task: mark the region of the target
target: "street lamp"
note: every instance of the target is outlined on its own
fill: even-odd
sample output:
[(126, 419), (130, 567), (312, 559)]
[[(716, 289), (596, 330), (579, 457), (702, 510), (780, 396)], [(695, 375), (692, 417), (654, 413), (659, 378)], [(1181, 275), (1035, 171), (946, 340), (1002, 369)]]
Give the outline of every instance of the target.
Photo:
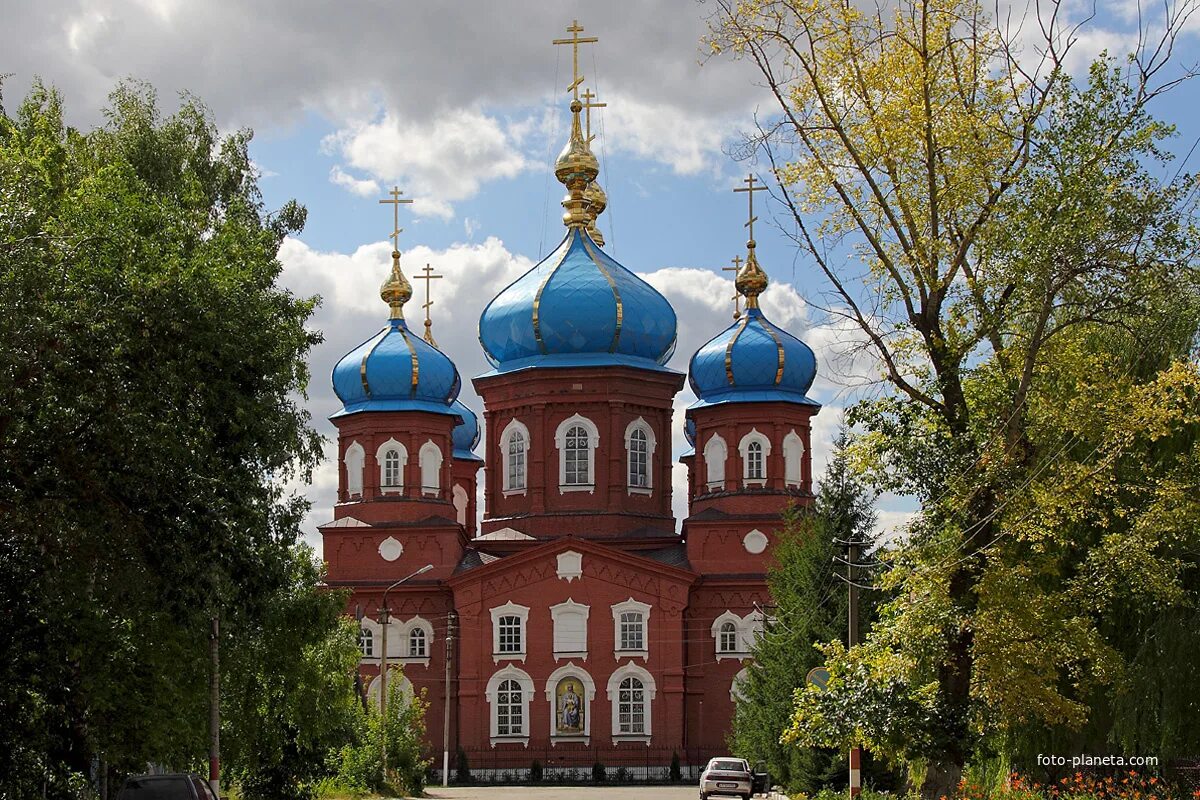
[(390, 618), (390, 610), (387, 604), (387, 597), (389, 592), (405, 582), (432, 569), (433, 564), (427, 564), (415, 572), (396, 581), (384, 590), (381, 605), (378, 612), (379, 620), (382, 630), (382, 649), (380, 659), (380, 700), (381, 760), (382, 778), (386, 783), (386, 716), (388, 667), (387, 663), (388, 645), (387, 639), (388, 625)]

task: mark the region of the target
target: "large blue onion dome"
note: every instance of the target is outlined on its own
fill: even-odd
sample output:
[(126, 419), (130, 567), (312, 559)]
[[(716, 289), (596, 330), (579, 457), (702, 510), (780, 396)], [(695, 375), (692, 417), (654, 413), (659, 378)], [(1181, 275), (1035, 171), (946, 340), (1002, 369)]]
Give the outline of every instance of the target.
[(498, 294), (485, 309), (480, 320), (480, 340), (491, 363), (500, 370), (524, 364), (524, 359), (537, 359), (539, 364), (577, 364), (582, 356), (592, 363), (644, 363), (651, 366), (664, 364), (673, 352), (676, 338), (677, 318), (669, 302), (656, 290), (604, 253), (581, 226), (573, 226), (553, 253)]
[(335, 392), (344, 405), (338, 416), (365, 411), (418, 410), (457, 416), (451, 405), (460, 393), (461, 381), (455, 365), (445, 354), (408, 329), (401, 310), (413, 291), (399, 267), (399, 253), (393, 251), (393, 263), (390, 275), (381, 288), (381, 296), (391, 309), (388, 324), (373, 337), (352, 350), (339, 361), (333, 371), (333, 384)]
[(759, 308), (757, 299), (768, 283), (766, 275), (758, 265), (751, 242), (748, 257), (736, 280), (738, 291), (746, 297), (747, 309), (737, 321), (697, 350), (690, 361), (689, 382), (698, 400), (691, 408), (734, 402), (757, 402), (782, 401), (818, 405), (806, 396), (816, 376), (816, 360), (814, 352), (803, 342), (770, 322)]
[(599, 166), (580, 129), (581, 103), (576, 99), (570, 104), (573, 117), (570, 139), (555, 164), (555, 175), (568, 189), (563, 219), (569, 230), (560, 245), (547, 257), (499, 293), (485, 309), (480, 319), (479, 338), (488, 358), (499, 372), (535, 366), (568, 366), (622, 364), (661, 369), (674, 351), (678, 320), (669, 302), (655, 289), (607, 255), (587, 231), (608, 200), (595, 182)]
[(478, 418), (473, 411), (460, 400), (455, 400), (450, 406), (451, 410), (462, 419), (452, 430), (453, 452), (454, 458), (478, 461), (483, 459), (473, 452), (480, 442), (481, 434)]

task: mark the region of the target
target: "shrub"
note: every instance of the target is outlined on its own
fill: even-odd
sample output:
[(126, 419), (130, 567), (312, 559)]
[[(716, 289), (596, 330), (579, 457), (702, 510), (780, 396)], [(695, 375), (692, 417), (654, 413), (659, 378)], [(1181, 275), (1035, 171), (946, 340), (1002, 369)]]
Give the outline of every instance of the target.
[(680, 759), (677, 752), (673, 752), (669, 770), (669, 780), (672, 782), (681, 782), (682, 778)]
[(599, 762), (595, 762), (592, 768), (592, 780), (598, 783), (606, 781), (606, 773), (605, 766)]
[(529, 782), (541, 782), (543, 779), (543, 768), (539, 760), (534, 760), (531, 765), (529, 772)]
[(619, 767), (614, 775), (614, 781), (621, 783), (627, 783), (633, 781), (633, 775), (631, 771), (624, 767)]
[(461, 784), (470, 783), (472, 779), (467, 755), (464, 749), (459, 747), (456, 755), (455, 782)]

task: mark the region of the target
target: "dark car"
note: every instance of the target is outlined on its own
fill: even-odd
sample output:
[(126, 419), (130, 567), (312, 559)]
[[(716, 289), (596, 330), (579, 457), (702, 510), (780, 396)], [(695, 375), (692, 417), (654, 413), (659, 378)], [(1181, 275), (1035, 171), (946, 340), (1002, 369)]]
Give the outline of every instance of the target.
[(207, 783), (196, 774), (167, 774), (165, 775), (144, 775), (128, 777), (125, 782), (116, 800), (218, 800)]

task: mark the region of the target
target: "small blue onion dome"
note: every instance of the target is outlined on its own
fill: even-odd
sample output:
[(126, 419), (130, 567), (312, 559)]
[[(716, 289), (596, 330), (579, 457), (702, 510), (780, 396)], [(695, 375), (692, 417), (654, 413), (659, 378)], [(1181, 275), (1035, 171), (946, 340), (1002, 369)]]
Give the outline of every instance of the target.
[(490, 362), (499, 370), (524, 365), (526, 359), (537, 359), (530, 365), (573, 365), (578, 362), (656, 366), (665, 364), (675, 350), (677, 319), (673, 307), (658, 291), (604, 253), (581, 226), (571, 226), (558, 249), (499, 293), (486, 307), (480, 319), (479, 338)]
[(408, 329), (402, 314), (402, 306), (411, 296), (411, 287), (399, 269), (399, 253), (394, 251), (392, 273), (381, 289), (381, 295), (391, 308), (389, 323), (374, 336), (345, 355), (334, 367), (332, 379), (335, 392), (344, 405), (335, 417), (365, 411), (421, 410), (450, 415), (458, 414), (449, 405), (456, 400), (461, 388), (460, 376), (453, 362), (439, 350)]
[(758, 297), (769, 283), (766, 274), (758, 265), (751, 240), (747, 259), (735, 282), (738, 290), (747, 300), (747, 308), (739, 319), (696, 351), (690, 362), (689, 382), (699, 401), (691, 408), (730, 402), (757, 402), (780, 401), (819, 405), (806, 396), (816, 376), (816, 360), (814, 352), (806, 344), (768, 321), (758, 306)]
[(695, 446), (696, 430), (696, 424), (693, 418), (687, 417), (684, 424), (684, 435), (688, 444), (693, 447)]
[(478, 418), (473, 411), (460, 400), (456, 400), (449, 406), (452, 411), (460, 416), (462, 421), (455, 426), (452, 433), (453, 449), (453, 458), (481, 461), (480, 457), (473, 452), (480, 442), (481, 434)]

